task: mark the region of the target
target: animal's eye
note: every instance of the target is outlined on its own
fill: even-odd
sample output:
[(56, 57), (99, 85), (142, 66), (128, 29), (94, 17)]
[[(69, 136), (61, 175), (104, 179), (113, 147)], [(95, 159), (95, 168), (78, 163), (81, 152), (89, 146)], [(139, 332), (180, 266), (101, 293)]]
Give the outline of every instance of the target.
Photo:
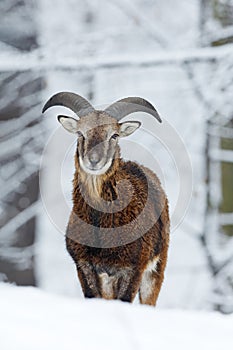
[(111, 139), (115, 139), (114, 140), (118, 138), (119, 136), (120, 135), (116, 133), (112, 135), (111, 138)]

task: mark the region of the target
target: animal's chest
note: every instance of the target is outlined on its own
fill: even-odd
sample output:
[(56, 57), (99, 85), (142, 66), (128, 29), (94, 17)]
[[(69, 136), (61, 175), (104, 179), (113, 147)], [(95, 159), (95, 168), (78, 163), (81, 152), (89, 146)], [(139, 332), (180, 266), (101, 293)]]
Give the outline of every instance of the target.
[[(122, 227), (133, 221), (142, 211), (144, 209), (147, 202), (147, 197), (146, 184), (143, 182), (138, 184), (135, 177), (133, 177), (130, 182), (129, 179), (124, 179), (118, 182), (116, 186), (116, 180), (107, 181), (101, 185), (96, 178), (91, 177), (84, 186), (80, 186), (75, 194), (74, 201), (74, 209), (76, 216), (94, 227), (111, 228)], [(82, 225), (78, 226), (82, 229)]]
[(107, 249), (97, 248), (80, 245), (73, 246), (72, 242), (67, 247), (74, 259), (74, 260), (87, 263), (94, 267), (97, 273), (103, 273), (105, 272), (112, 276), (118, 274), (120, 269), (126, 270), (135, 266), (140, 263), (143, 252), (141, 245), (139, 241), (134, 242), (128, 245)]
[(94, 266), (96, 266), (97, 273), (106, 272), (110, 275), (114, 275), (119, 272), (119, 267), (126, 268), (139, 258), (135, 256), (136, 250), (127, 251), (129, 250), (125, 247), (118, 247), (110, 249), (106, 249), (86, 247), (85, 250), (85, 256), (90, 263)]

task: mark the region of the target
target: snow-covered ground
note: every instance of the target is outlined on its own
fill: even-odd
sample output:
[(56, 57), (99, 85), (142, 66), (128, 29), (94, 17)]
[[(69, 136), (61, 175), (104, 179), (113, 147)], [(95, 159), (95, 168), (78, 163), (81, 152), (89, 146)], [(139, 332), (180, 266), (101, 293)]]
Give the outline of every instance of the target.
[(17, 287), (5, 284), (0, 284), (0, 350), (41, 350), (52, 349), (106, 350), (119, 350), (160, 349), (164, 350), (171, 349), (199, 350), (206, 349), (217, 350), (221, 349), (225, 350), (232, 349), (233, 337), (232, 328), (233, 316), (225, 316), (215, 313), (173, 310), (157, 310), (148, 306), (133, 305), (117, 301), (91, 300), (72, 299), (53, 295), (32, 287)]

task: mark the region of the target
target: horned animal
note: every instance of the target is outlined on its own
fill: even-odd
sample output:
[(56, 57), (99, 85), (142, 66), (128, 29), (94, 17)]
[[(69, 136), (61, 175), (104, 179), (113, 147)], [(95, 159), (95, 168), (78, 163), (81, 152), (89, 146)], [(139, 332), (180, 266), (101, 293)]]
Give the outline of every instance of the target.
[(160, 123), (161, 117), (151, 103), (141, 97), (132, 97), (124, 98), (112, 104), (104, 110), (97, 110), (84, 98), (74, 93), (68, 92), (59, 92), (51, 97), (44, 106), (43, 112), (53, 106), (64, 106), (70, 109), (76, 114), (77, 118), (62, 115), (58, 115), (58, 120), (66, 130), (76, 135), (77, 141), (75, 156), (75, 172), (73, 182), (73, 206), (66, 232), (66, 247), (74, 262), (85, 298), (94, 298), (117, 299), (132, 303), (138, 292), (141, 304), (155, 305), (159, 294), (164, 277), (164, 271), (166, 267), (170, 224), (167, 198), (163, 190), (159, 179), (150, 169), (135, 162), (122, 159), (120, 153), (119, 139), (135, 132), (140, 127), (141, 122), (132, 120), (121, 122), (122, 118), (132, 113), (145, 112), (153, 116)]

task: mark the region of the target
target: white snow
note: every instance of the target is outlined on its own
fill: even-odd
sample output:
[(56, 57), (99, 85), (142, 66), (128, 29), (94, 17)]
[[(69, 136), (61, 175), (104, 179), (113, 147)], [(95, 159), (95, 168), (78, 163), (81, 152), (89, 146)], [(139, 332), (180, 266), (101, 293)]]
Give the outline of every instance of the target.
[(168, 310), (158, 310), (148, 306), (135, 305), (124, 303), (119, 301), (89, 300), (72, 299), (53, 295), (32, 287), (17, 287), (5, 284), (0, 284), (0, 344), (1, 350), (41, 350), (52, 349), (61, 350), (65, 349), (94, 350), (117, 350), (172, 349), (187, 350), (206, 349), (217, 350), (222, 349), (226, 350), (232, 349), (233, 335), (232, 330), (233, 316), (226, 316), (212, 312)]

